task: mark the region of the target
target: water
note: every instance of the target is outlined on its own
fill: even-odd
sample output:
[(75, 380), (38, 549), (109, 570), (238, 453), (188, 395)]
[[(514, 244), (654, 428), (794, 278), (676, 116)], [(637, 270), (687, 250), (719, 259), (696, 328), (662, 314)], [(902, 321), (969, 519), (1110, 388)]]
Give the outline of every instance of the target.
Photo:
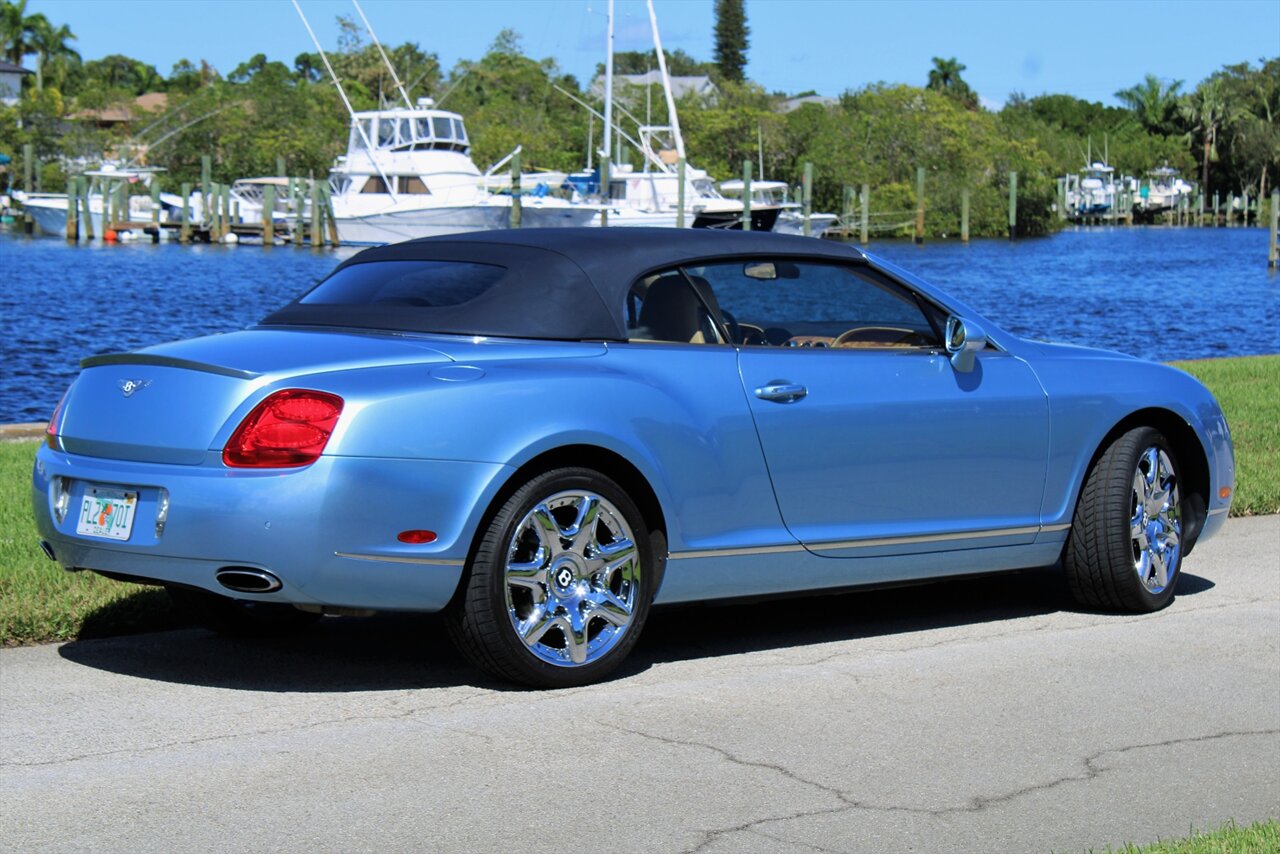
[[(1152, 229), (1076, 229), (1048, 238), (1017, 241), (931, 242), (919, 248), (908, 242), (872, 243), (870, 250), (944, 288), (1009, 330), (1025, 336), (1108, 348), (1156, 360), (1280, 353), (1280, 280), (1266, 271), (1266, 232), (1259, 229)], [(0, 355), (0, 423), (45, 420), (86, 356), (132, 349), (166, 341), (244, 328), (299, 294), (356, 250), (347, 248), (316, 253), (302, 249), (134, 244), (70, 247), (58, 239), (29, 239), (0, 233)]]

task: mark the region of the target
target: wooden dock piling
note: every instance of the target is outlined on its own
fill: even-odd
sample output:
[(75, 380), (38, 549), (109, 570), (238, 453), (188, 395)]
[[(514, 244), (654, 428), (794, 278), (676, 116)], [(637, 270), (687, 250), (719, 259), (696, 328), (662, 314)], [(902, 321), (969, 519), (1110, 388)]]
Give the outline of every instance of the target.
[(676, 228), (685, 228), (686, 175), (686, 167), (685, 158), (682, 156), (677, 158), (677, 201)]
[(970, 240), (970, 189), (966, 187), (961, 190), (961, 233), (960, 238), (962, 243), (968, 244)]
[(305, 187), (302, 180), (294, 181), (293, 203), (294, 207), (294, 222), (292, 232), (292, 240), (294, 245), (299, 247), (303, 244), (304, 230)]
[(810, 161), (804, 163), (802, 194), (803, 235), (807, 237), (811, 236), (812, 195), (813, 173), (813, 165)]
[(741, 217), (741, 225), (743, 231), (751, 231), (751, 207), (752, 161), (748, 158), (743, 160), (742, 177), (742, 199), (743, 209)]
[(860, 216), (860, 244), (866, 246), (869, 241), (869, 210), (870, 192), (869, 185), (865, 183), (861, 185)]
[(321, 226), (322, 207), (318, 193), (318, 184), (313, 178), (310, 182), (311, 208), (310, 229), (311, 245), (312, 249), (320, 249), (323, 245), (323, 238)]
[(916, 208), (914, 242), (918, 245), (923, 244), (925, 227), (925, 205), (924, 192), (925, 170), (924, 166), (918, 166), (916, 178)]
[(183, 182), (180, 187), (182, 199), (182, 205), (180, 227), (180, 241), (185, 244), (190, 242), (191, 238), (190, 205), (191, 187), (190, 183)]
[(274, 212), (276, 199), (275, 186), (269, 183), (264, 187), (262, 215), (263, 239), (263, 247), (269, 247), (274, 245)]
[(67, 242), (72, 243), (76, 242), (78, 238), (78, 223), (77, 219), (78, 209), (78, 201), (76, 195), (77, 181), (73, 178), (69, 178), (67, 184), (67, 192), (66, 229), (65, 234)]
[(334, 247), (338, 247), (340, 244), (334, 210), (332, 204), (332, 195), (329, 187), (327, 185), (322, 187), (322, 191), (324, 207), (324, 212), (330, 243)]
[(1270, 204), (1268, 252), (1268, 268), (1276, 271), (1280, 258), (1280, 245), (1278, 245), (1278, 236), (1280, 236), (1280, 190), (1273, 189), (1270, 199)]
[(213, 212), (211, 202), (212, 181), (211, 172), (212, 159), (210, 154), (201, 155), (201, 187), (202, 199), (201, 222), (202, 226), (210, 226), (213, 218)]
[(94, 236), (94, 231), (91, 214), (88, 189), (88, 180), (82, 176), (77, 178), (78, 188), (78, 194), (81, 204), (82, 226), (81, 233), (86, 241), (91, 241)]
[(1009, 176), (1009, 198), (1008, 221), (1008, 235), (1011, 240), (1016, 238), (1017, 206), (1017, 187), (1018, 173), (1015, 171), (1010, 171)]
[(521, 147), (517, 146), (511, 157), (510, 175), (511, 193), (510, 228), (515, 229), (521, 228), (522, 222), (522, 200), (521, 196), (522, 190), (521, 174), (522, 166)]

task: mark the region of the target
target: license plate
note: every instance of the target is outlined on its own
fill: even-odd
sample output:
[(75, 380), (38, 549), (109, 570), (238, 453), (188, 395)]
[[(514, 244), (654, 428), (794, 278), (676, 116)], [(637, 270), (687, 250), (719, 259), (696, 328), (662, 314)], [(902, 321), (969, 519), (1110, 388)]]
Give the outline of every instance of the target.
[(138, 493), (109, 487), (86, 486), (76, 530), (77, 534), (87, 536), (127, 541), (130, 535), (137, 506)]

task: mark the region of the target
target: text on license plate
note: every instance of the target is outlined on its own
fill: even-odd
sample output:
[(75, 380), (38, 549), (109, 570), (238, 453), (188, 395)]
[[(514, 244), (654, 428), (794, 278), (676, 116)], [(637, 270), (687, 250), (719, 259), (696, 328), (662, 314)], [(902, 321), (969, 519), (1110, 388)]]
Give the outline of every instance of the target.
[(130, 536), (138, 499), (138, 493), (109, 487), (86, 486), (76, 530), (77, 534), (88, 536), (125, 540)]

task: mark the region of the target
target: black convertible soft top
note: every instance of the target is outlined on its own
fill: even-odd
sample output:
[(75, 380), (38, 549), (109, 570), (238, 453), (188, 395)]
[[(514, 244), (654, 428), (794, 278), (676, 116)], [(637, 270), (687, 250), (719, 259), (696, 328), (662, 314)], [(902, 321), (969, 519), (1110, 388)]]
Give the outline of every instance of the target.
[(456, 305), (354, 305), (306, 303), (304, 297), (264, 318), (263, 325), (307, 325), (524, 338), (574, 340), (626, 340), (626, 331), (622, 314), (627, 291), (638, 278), (660, 269), (718, 259), (764, 257), (861, 262), (865, 257), (853, 247), (810, 238), (764, 233), (704, 229), (624, 228), (562, 228), (489, 231), (415, 240), (366, 249), (338, 266), (331, 277), (352, 266), (390, 261), (462, 262), (503, 267), (500, 277), (477, 297)]

